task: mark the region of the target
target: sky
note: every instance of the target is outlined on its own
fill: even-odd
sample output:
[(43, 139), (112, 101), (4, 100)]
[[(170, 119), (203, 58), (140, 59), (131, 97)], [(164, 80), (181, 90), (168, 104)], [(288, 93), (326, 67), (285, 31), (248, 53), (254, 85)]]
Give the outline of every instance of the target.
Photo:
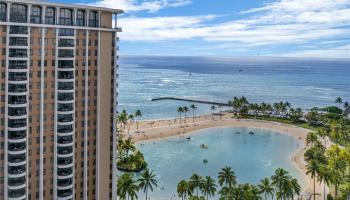
[[(73, 2), (106, 7), (122, 9), (126, 12), (118, 17), (118, 26), (122, 27), (123, 32), (119, 33), (120, 41), (120, 55), (152, 55), (217, 56), (258, 56), (341, 58), (350, 58), (350, 0), (143, 0), (77, 0)], [(53, 0), (57, 2), (71, 3), (73, 1), (63, 0)]]

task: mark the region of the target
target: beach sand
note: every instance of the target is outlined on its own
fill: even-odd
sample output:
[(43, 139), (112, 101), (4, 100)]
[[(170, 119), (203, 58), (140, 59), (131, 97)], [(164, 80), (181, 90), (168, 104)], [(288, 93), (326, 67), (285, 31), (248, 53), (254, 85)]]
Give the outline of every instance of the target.
[[(274, 122), (249, 119), (235, 119), (231, 118), (232, 114), (226, 113), (221, 116), (221, 120), (218, 115), (214, 115), (214, 120), (211, 115), (196, 116), (194, 122), (192, 117), (187, 117), (186, 124), (183, 116), (180, 127), (180, 119), (157, 120), (141, 121), (139, 123), (139, 130), (136, 132), (136, 122), (131, 125), (128, 136), (132, 138), (135, 142), (153, 139), (159, 139), (174, 136), (179, 136), (197, 130), (214, 127), (221, 127), (225, 126), (234, 127), (243, 127), (267, 129), (294, 136), (303, 141), (304, 147), (297, 151), (291, 161), (294, 164), (305, 174), (306, 170), (304, 156), (306, 141), (306, 135), (310, 130), (291, 125)], [(310, 196), (306, 194), (313, 194), (313, 179), (309, 176), (305, 175), (306, 187), (302, 189), (303, 200)], [(323, 183), (316, 182), (316, 187), (317, 199), (323, 199)]]

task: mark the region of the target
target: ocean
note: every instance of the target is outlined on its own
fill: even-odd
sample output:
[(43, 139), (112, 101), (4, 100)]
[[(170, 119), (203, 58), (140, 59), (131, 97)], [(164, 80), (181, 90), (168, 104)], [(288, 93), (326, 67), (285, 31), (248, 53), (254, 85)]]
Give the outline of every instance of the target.
[[(118, 111), (125, 109), (131, 114), (139, 108), (143, 114), (142, 120), (179, 117), (176, 109), (180, 106), (189, 106), (190, 103), (175, 101), (160, 101), (152, 102), (151, 98), (162, 97), (177, 97), (222, 102), (227, 102), (235, 96), (246, 96), (249, 101), (259, 103), (264, 101), (270, 103), (281, 101), (289, 101), (293, 107), (299, 107), (306, 109), (316, 106), (334, 105), (334, 99), (339, 96), (350, 102), (350, 60), (328, 60), (281, 58), (250, 57), (234, 58), (185, 57), (127, 56), (122, 56), (120, 60), (118, 99), (119, 104)], [(197, 115), (210, 113), (210, 105), (198, 105)]]

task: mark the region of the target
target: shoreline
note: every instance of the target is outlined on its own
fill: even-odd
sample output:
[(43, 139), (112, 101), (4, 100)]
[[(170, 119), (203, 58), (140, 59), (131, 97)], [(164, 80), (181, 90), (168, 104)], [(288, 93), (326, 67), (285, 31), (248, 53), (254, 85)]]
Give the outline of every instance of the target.
[[(276, 122), (251, 119), (231, 119), (232, 114), (227, 114), (223, 113), (221, 121), (218, 116), (214, 116), (214, 121), (211, 115), (204, 115), (195, 117), (195, 122), (192, 122), (192, 117), (188, 117), (186, 125), (183, 118), (181, 121), (181, 127), (179, 119), (144, 121), (139, 121), (139, 132), (136, 131), (136, 122), (130, 128), (130, 132), (128, 136), (132, 138), (136, 142), (141, 142), (147, 140), (156, 140), (171, 137), (178, 137), (187, 134), (195, 134), (199, 130), (220, 127), (241, 127), (263, 129), (274, 131), (281, 134), (286, 134), (295, 137), (301, 141), (302, 145), (296, 152), (292, 152), (294, 156), (289, 161), (298, 168), (303, 175), (305, 183), (302, 189), (301, 195), (305, 195), (308, 193), (313, 193), (313, 180), (310, 176), (306, 175), (306, 170), (304, 157), (304, 153), (306, 150), (306, 136), (311, 130), (287, 124)], [(317, 182), (316, 186), (317, 198), (315, 199), (323, 199), (323, 185)]]

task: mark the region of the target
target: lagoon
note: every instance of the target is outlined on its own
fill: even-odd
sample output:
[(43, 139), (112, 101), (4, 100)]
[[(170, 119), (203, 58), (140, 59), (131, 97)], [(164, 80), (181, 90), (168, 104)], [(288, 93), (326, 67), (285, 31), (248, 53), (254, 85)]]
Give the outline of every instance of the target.
[[(288, 135), (269, 130), (253, 128), (220, 127), (216, 128), (205, 129), (186, 134), (186, 137), (191, 137), (191, 140), (177, 137), (172, 137), (159, 140), (155, 140), (145, 141), (137, 143), (138, 148), (143, 152), (151, 170), (154, 170), (157, 175), (159, 187), (151, 194), (151, 199), (164, 200), (174, 199), (177, 183), (183, 179), (188, 179), (195, 172), (202, 176), (211, 176), (216, 179), (218, 171), (225, 166), (231, 166), (235, 172), (239, 183), (246, 183), (257, 184), (263, 178), (271, 176), (276, 168), (283, 168), (290, 172), (294, 177), (298, 179), (301, 186), (306, 186), (306, 180), (303, 174), (291, 160), (296, 152), (303, 147), (303, 143), (298, 138)], [(208, 145), (208, 149), (199, 148), (202, 143)], [(143, 194), (139, 193), (139, 199), (143, 199)], [(204, 159), (208, 160), (207, 164), (202, 163)], [(248, 133), (252, 131), (254, 135)]]

